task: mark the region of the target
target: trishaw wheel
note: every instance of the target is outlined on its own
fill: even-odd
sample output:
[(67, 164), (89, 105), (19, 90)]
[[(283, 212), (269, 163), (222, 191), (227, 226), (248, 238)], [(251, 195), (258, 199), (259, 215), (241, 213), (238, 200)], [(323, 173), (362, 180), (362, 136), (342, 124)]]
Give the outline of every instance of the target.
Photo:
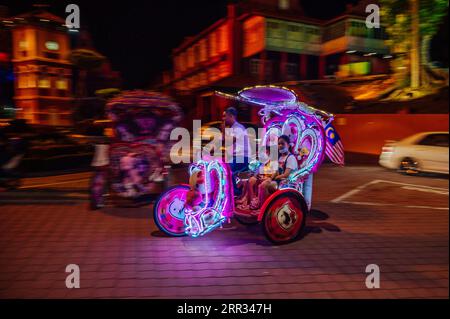
[(285, 244), (293, 241), (297, 239), (304, 229), (307, 210), (307, 206), (303, 198), (299, 194), (292, 191), (278, 191), (271, 196), (268, 200), (268, 204), (264, 206), (264, 213), (262, 223), (263, 232), (268, 240), (275, 244)]
[(105, 196), (107, 192), (107, 173), (104, 171), (97, 171), (92, 175), (90, 183), (90, 209), (95, 210), (102, 208), (105, 204), (106, 200)]
[(165, 233), (171, 236), (185, 236), (185, 222), (184, 205), (186, 200), (186, 196), (190, 188), (188, 185), (178, 185), (169, 188), (168, 190), (162, 193), (154, 205), (154, 220), (158, 228)]

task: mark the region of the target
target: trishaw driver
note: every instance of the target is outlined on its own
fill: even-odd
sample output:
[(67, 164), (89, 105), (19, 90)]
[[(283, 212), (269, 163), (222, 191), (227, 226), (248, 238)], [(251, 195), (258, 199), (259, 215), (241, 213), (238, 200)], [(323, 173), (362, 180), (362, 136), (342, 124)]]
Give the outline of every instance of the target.
[(242, 172), (248, 169), (250, 150), (250, 146), (247, 131), (243, 125), (237, 121), (238, 113), (236, 107), (228, 107), (223, 114), (223, 119), (222, 130), (225, 141), (232, 140), (232, 147), (228, 147), (227, 143), (224, 144), (226, 145), (225, 152), (226, 160), (229, 162), (232, 173), (233, 181), (234, 194), (239, 195), (241, 191), (236, 185), (236, 175), (240, 172)]

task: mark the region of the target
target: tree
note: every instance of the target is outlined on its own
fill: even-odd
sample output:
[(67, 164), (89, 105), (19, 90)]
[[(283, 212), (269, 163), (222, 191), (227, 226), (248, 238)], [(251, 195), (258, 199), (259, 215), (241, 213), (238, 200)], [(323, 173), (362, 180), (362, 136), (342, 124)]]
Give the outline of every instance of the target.
[(420, 86), (420, 54), (419, 50), (420, 44), (420, 32), (419, 9), (419, 0), (410, 0), (411, 24), (411, 57), (410, 61), (411, 69), (411, 88), (415, 89)]
[(408, 0), (380, 0), (381, 10), (381, 20), (386, 26), (386, 32), (388, 36), (386, 43), (394, 57), (391, 64), (396, 82), (399, 87), (409, 86), (410, 82), (408, 77), (410, 66), (410, 57), (408, 54), (411, 44), (410, 31), (409, 33), (411, 21), (410, 16), (408, 13)]
[[(393, 62), (394, 71), (398, 79), (398, 83), (404, 86), (412, 85), (407, 76), (411, 71), (412, 62), (408, 54), (411, 50), (417, 50), (417, 57), (420, 52), (421, 78), (421, 85), (428, 85), (426, 74), (430, 71), (430, 43), (433, 36), (437, 33), (440, 24), (448, 11), (448, 0), (380, 0), (382, 21), (387, 24), (386, 31), (389, 37), (387, 44), (396, 57)], [(413, 48), (413, 17), (418, 18), (420, 39), (420, 48)], [(415, 2), (418, 6), (418, 16), (414, 16), (413, 11)]]
[(449, 0), (434, 0), (424, 1), (420, 1), (419, 14), (420, 25), (421, 47), (420, 53), (421, 59), (422, 78), (421, 78), (423, 86), (428, 86), (430, 83), (429, 73), (433, 74), (433, 72), (430, 61), (430, 44), (433, 37), (438, 31), (439, 27), (448, 11)]
[(440, 25), (445, 17), (448, 13), (449, 0), (429, 0), (425, 1), (423, 0), (419, 2), (419, 17), (420, 25), (421, 45), (421, 49), (422, 65), (426, 65), (429, 66), (430, 60), (430, 45), (432, 37), (438, 32)]

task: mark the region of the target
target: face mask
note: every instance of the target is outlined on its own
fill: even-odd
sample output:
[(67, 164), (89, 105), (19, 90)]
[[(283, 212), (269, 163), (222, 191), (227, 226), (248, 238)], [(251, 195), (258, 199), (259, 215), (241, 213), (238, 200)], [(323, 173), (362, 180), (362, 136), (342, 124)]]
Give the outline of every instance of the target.
[(285, 146), (278, 151), (283, 154), (284, 154), (288, 152), (288, 148)]

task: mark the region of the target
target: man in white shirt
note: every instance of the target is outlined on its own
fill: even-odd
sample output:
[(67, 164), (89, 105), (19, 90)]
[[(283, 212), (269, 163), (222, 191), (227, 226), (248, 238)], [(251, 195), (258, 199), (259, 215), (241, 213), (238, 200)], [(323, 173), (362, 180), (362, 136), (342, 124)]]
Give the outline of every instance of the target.
[(226, 161), (229, 162), (233, 177), (233, 182), (235, 194), (239, 195), (240, 191), (236, 186), (236, 175), (240, 172), (247, 170), (249, 161), (250, 149), (250, 144), (246, 128), (240, 123), (237, 120), (238, 113), (236, 107), (228, 107), (223, 114), (223, 129), (225, 140), (225, 151)]

